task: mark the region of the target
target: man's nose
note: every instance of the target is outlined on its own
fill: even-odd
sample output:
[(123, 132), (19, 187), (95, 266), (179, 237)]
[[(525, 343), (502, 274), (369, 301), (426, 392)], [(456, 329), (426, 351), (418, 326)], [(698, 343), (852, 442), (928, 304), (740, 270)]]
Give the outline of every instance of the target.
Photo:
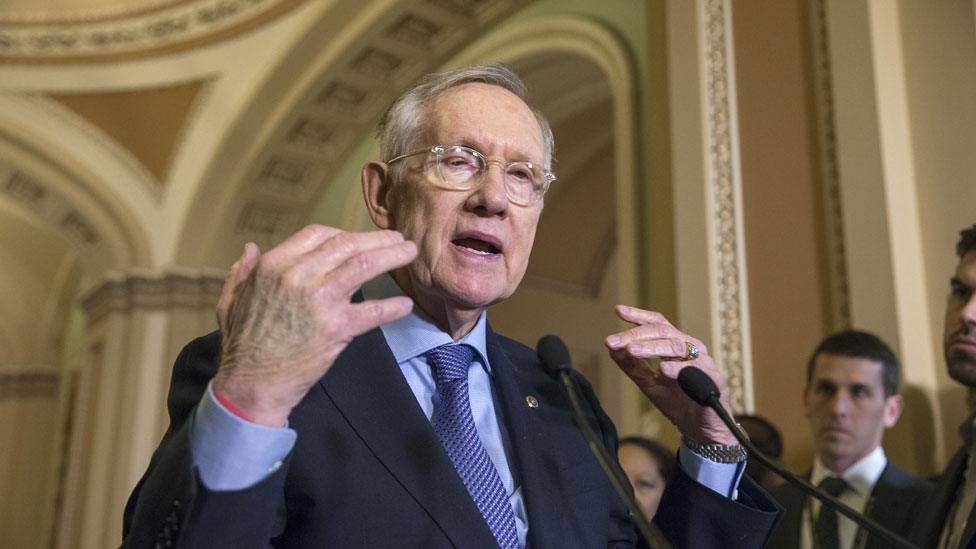
[(829, 402), (829, 407), (832, 413), (838, 416), (845, 416), (848, 410), (850, 404), (850, 400), (845, 391), (837, 391), (831, 398)]
[[(505, 167), (500, 161), (488, 160), (486, 164), (484, 171), (481, 176), (481, 180), (474, 195), (478, 201), (476, 205), (493, 214), (505, 211), (509, 205), (505, 180)], [(498, 169), (492, 169), (493, 165)]]
[(976, 292), (973, 292), (966, 303), (964, 303), (960, 313), (962, 320), (972, 328), (976, 327)]

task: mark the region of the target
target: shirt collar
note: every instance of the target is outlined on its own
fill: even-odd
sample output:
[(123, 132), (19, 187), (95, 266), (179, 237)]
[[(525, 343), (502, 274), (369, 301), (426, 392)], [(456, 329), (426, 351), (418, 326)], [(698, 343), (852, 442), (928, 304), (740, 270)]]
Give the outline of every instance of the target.
[[(852, 465), (840, 475), (854, 491), (863, 496), (867, 497), (883, 472), (887, 464), (887, 459), (882, 447), (878, 446), (871, 452)], [(817, 485), (825, 478), (831, 476), (837, 476), (823, 465), (820, 458), (816, 455), (811, 474), (811, 483)]]
[[(423, 311), (415, 305), (411, 313), (402, 318), (383, 325), (380, 327), (389, 346), (396, 360), (400, 364), (419, 356), (434, 348), (455, 342), (451, 336), (437, 327)], [(384, 274), (362, 285), (362, 293), (366, 299), (381, 299), (404, 295), (401, 289), (389, 274)], [(490, 374), (490, 370), (486, 349), (486, 314), (483, 310), (471, 331), (457, 343), (466, 343), (475, 349)]]

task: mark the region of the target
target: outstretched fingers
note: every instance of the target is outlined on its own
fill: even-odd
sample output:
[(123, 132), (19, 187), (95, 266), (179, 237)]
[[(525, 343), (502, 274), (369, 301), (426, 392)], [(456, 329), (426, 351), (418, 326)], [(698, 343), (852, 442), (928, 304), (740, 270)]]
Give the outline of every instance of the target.
[(260, 250), (256, 244), (249, 242), (245, 244), (241, 258), (232, 265), (226, 277), (216, 308), (216, 314), (219, 328), (221, 332), (226, 333), (230, 311), (245, 282), (255, 267), (260, 256)]
[(411, 241), (400, 241), (395, 243), (362, 251), (349, 257), (329, 271), (321, 273), (314, 283), (318, 286), (318, 298), (330, 301), (338, 299), (347, 300), (366, 282), (382, 274), (406, 265), (415, 259), (417, 254), (416, 245)]
[(372, 329), (396, 320), (409, 314), (413, 306), (413, 302), (410, 298), (402, 296), (377, 300), (369, 300), (357, 303), (350, 303), (344, 319), (345, 323), (344, 327), (349, 337), (355, 337)]

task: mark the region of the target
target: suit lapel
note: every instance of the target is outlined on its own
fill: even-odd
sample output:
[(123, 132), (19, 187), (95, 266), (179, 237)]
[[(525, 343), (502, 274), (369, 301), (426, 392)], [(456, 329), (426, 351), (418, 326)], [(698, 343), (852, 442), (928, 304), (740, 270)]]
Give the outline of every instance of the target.
[(529, 526), (527, 544), (534, 549), (571, 546), (573, 540), (562, 540), (563, 534), (572, 530), (560, 524), (564, 516), (559, 510), (563, 504), (553, 496), (549, 486), (557, 480), (552, 477), (553, 469), (542, 466), (547, 449), (539, 445), (547, 439), (544, 424), (527, 402), (527, 396), (533, 396), (542, 401), (541, 395), (533, 393), (533, 369), (526, 365), (513, 362), (502, 346), (501, 341), (489, 327), (487, 333), (487, 344), (488, 356), (498, 397), (496, 401), (506, 428), (515, 460), (513, 467), (522, 490)]
[[(900, 489), (904, 487), (908, 479), (906, 474), (899, 469), (892, 461), (889, 460), (875, 485), (870, 496), (870, 507), (867, 511), (867, 516), (880, 524), (889, 524), (888, 528), (898, 535), (899, 529), (909, 517), (905, 515), (913, 509), (900, 496)], [(869, 547), (884, 546), (884, 542), (876, 537), (865, 532), (865, 535), (869, 535), (867, 545)]]
[(497, 545), (488, 527), (467, 491), (409, 387), (380, 330), (375, 329), (354, 339), (320, 383), (327, 395), (362, 440), (456, 546), (473, 547)]
[[(960, 548), (971, 548), (976, 547), (976, 505), (974, 505), (969, 514), (964, 531), (960, 539)], [(962, 497), (963, 487), (966, 480), (965, 471), (960, 475), (959, 486), (957, 497)], [(963, 459), (963, 472), (968, 465), (967, 460)]]
[(961, 448), (953, 457), (939, 481), (934, 492), (927, 500), (927, 512), (913, 530), (912, 541), (917, 545), (924, 547), (935, 546), (938, 542), (946, 521), (950, 519), (949, 512), (956, 496), (957, 491), (964, 479), (963, 474), (965, 469), (967, 451)]

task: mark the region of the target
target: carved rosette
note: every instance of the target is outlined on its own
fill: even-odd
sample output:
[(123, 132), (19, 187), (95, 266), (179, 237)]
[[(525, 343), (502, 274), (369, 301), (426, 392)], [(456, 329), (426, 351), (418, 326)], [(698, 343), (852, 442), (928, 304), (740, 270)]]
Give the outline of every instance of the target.
[(728, 47), (730, 27), (725, 0), (703, 0), (705, 82), (706, 88), (709, 180), (713, 217), (713, 232), (710, 241), (714, 243), (715, 286), (717, 290), (718, 334), (719, 365), (725, 376), (730, 403), (735, 411), (746, 409), (745, 384), (746, 353), (744, 346), (743, 282), (740, 261), (740, 245), (737, 227), (741, 213), (737, 207), (737, 184), (732, 127), (733, 108), (729, 90), (734, 84), (731, 75), (732, 54)]

